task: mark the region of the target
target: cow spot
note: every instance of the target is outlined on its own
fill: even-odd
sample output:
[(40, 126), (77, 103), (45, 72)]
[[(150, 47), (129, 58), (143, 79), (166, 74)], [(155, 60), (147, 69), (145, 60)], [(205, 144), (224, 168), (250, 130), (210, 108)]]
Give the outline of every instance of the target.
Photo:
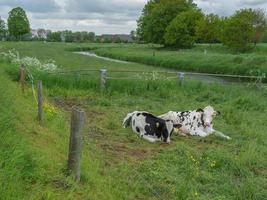
[(204, 114), (204, 110), (200, 108), (195, 111), (197, 112), (203, 112)]
[(138, 116), (142, 113), (137, 113), (137, 117)]
[(138, 127), (136, 127), (136, 130), (139, 134), (140, 132), (140, 128)]

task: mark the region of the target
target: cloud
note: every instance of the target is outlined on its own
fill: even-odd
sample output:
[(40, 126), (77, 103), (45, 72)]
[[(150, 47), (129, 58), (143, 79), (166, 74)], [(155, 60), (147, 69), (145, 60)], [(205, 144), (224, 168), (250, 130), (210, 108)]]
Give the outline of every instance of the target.
[(146, 0), (96, 0), (98, 1), (92, 0), (78, 0), (80, 1), (74, 0), (66, 0), (66, 4), (65, 8), (67, 12), (87, 12), (108, 13), (112, 13), (116, 12), (125, 13), (129, 13), (131, 14), (142, 9)]
[(266, 0), (238, 0), (238, 5), (240, 6), (244, 5), (249, 6), (260, 6), (264, 4), (266, 4)]
[[(138, 19), (145, 4), (149, 0), (0, 0), (0, 12), (5, 19), (7, 19), (9, 11), (14, 7), (21, 6), (27, 13), (32, 28), (42, 28), (54, 30), (63, 30), (70, 29), (76, 31), (83, 30), (96, 32), (97, 34), (108, 33), (128, 33), (136, 28), (136, 20)], [(256, 8), (267, 8), (267, 0), (193, 0), (205, 13), (215, 13), (224, 16), (232, 15), (237, 9), (249, 7)]]
[(40, 0), (42, 1), (36, 0), (0, 0), (0, 6), (4, 6), (12, 8), (20, 6), (18, 7), (20, 7), (24, 8), (26, 11), (34, 13), (43, 13), (57, 11), (60, 9), (59, 5), (53, 0)]
[(254, 8), (260, 8), (267, 9), (267, 0), (195, 0), (194, 2), (206, 13), (215, 13), (222, 16), (227, 16), (231, 15), (237, 10), (244, 8), (249, 8), (247, 7)]

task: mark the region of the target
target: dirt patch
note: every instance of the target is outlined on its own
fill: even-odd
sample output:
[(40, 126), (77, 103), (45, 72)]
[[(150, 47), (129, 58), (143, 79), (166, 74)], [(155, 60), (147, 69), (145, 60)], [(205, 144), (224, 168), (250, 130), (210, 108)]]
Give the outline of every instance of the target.
[(113, 165), (122, 161), (133, 162), (142, 161), (152, 157), (154, 155), (166, 148), (166, 145), (158, 143), (157, 148), (155, 145), (147, 144), (140, 143), (133, 138), (121, 138), (105, 132), (106, 130), (101, 126), (99, 122), (103, 121), (105, 117), (105, 113), (98, 110), (88, 109), (86, 105), (88, 104), (89, 99), (70, 98), (58, 97), (53, 97), (52, 100), (56, 106), (66, 111), (70, 112), (73, 106), (77, 106), (82, 108), (86, 111), (87, 121), (88, 123), (85, 124), (85, 143), (94, 143), (98, 148), (102, 150), (105, 155), (107, 155), (108, 159), (106, 165)]
[(114, 142), (104, 143), (100, 144), (100, 148), (107, 154), (111, 156), (116, 159), (131, 161), (140, 161), (145, 160), (151, 157), (161, 149), (161, 148), (154, 149), (153, 147), (143, 147), (136, 148), (136, 144), (133, 148), (127, 141), (122, 141), (121, 143), (112, 141)]
[(65, 110), (69, 111), (73, 108), (71, 107), (77, 106), (83, 108), (86, 103), (86, 100), (82, 99), (74, 98), (65, 98), (57, 97), (53, 97), (52, 100), (56, 106), (57, 106)]
[(72, 185), (70, 185), (63, 180), (57, 179), (56, 179), (52, 181), (54, 186), (57, 188), (65, 190), (69, 189), (71, 186)]

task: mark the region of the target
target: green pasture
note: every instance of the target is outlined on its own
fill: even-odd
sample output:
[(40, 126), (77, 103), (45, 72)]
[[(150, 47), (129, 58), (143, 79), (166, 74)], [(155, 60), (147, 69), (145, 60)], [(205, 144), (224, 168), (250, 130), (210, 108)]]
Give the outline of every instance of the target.
[[(90, 200), (147, 199), (159, 199), (240, 200), (259, 200), (267, 198), (266, 178), (267, 158), (267, 136), (267, 90), (248, 86), (209, 84), (192, 80), (186, 80), (186, 84), (182, 86), (175, 80), (108, 80), (106, 91), (99, 88), (99, 73), (95, 72), (88, 75), (72, 74), (50, 74), (31, 69), (34, 78), (43, 80), (45, 103), (44, 112), (45, 120), (42, 126), (36, 121), (36, 104), (29, 81), (25, 94), (21, 93), (18, 77), (18, 66), (10, 63), (0, 57), (0, 166), (0, 199), (86, 199)], [(223, 114), (214, 120), (214, 127), (233, 138), (230, 142), (213, 136), (205, 138), (193, 137), (187, 138), (174, 135), (170, 145), (159, 143), (151, 144), (139, 138), (130, 129), (123, 129), (121, 123), (126, 114), (135, 110), (146, 110), (158, 115), (171, 110), (188, 110), (212, 105)], [(117, 45), (46, 43), (21, 42), (13, 43), (0, 43), (0, 52), (14, 48), (23, 56), (36, 57), (41, 60), (53, 59), (61, 69), (100, 69), (104, 67), (108, 69), (146, 70), (151, 71), (159, 68), (140, 64), (126, 64), (111, 62), (72, 53), (73, 49), (93, 48), (95, 52), (106, 51), (119, 52), (126, 55), (139, 50), (140, 57), (148, 55), (153, 51), (150, 47), (134, 45)], [(68, 148), (70, 111), (73, 105), (81, 106), (86, 112), (87, 119), (85, 124), (81, 183), (76, 183), (65, 174)], [(223, 54), (225, 50), (218, 46), (215, 55)], [(156, 48), (155, 56), (168, 54)], [(265, 56), (264, 47), (256, 54)], [(193, 51), (203, 54), (200, 46)], [(174, 56), (174, 51), (168, 51), (170, 57)], [(249, 59), (244, 55), (238, 55), (244, 60)], [(116, 77), (122, 77), (121, 73)]]

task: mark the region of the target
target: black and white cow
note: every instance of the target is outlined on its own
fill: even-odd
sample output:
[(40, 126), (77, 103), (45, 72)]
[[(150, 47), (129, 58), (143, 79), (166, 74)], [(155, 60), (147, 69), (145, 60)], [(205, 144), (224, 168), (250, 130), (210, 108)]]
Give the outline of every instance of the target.
[(132, 130), (136, 133), (141, 137), (149, 141), (150, 142), (154, 142), (163, 140), (165, 142), (170, 143), (170, 138), (172, 133), (175, 128), (180, 128), (182, 124), (173, 124), (172, 121), (168, 120), (164, 120), (153, 115), (147, 112), (137, 111), (133, 111), (135, 112), (129, 113), (127, 115), (123, 121), (123, 127), (125, 128), (131, 124), (132, 126)]
[(161, 118), (165, 120), (170, 120), (174, 122), (172, 123), (178, 123), (183, 125), (180, 129), (182, 135), (188, 134), (191, 135), (197, 135), (203, 137), (205, 137), (211, 134), (214, 134), (223, 138), (227, 139), (231, 139), (231, 138), (218, 131), (213, 129), (213, 122), (212, 124), (213, 117), (220, 114), (220, 112), (214, 110), (213, 106), (208, 106), (203, 109), (199, 109), (191, 111), (176, 112), (170, 111), (167, 113), (159, 116), (159, 118)]

